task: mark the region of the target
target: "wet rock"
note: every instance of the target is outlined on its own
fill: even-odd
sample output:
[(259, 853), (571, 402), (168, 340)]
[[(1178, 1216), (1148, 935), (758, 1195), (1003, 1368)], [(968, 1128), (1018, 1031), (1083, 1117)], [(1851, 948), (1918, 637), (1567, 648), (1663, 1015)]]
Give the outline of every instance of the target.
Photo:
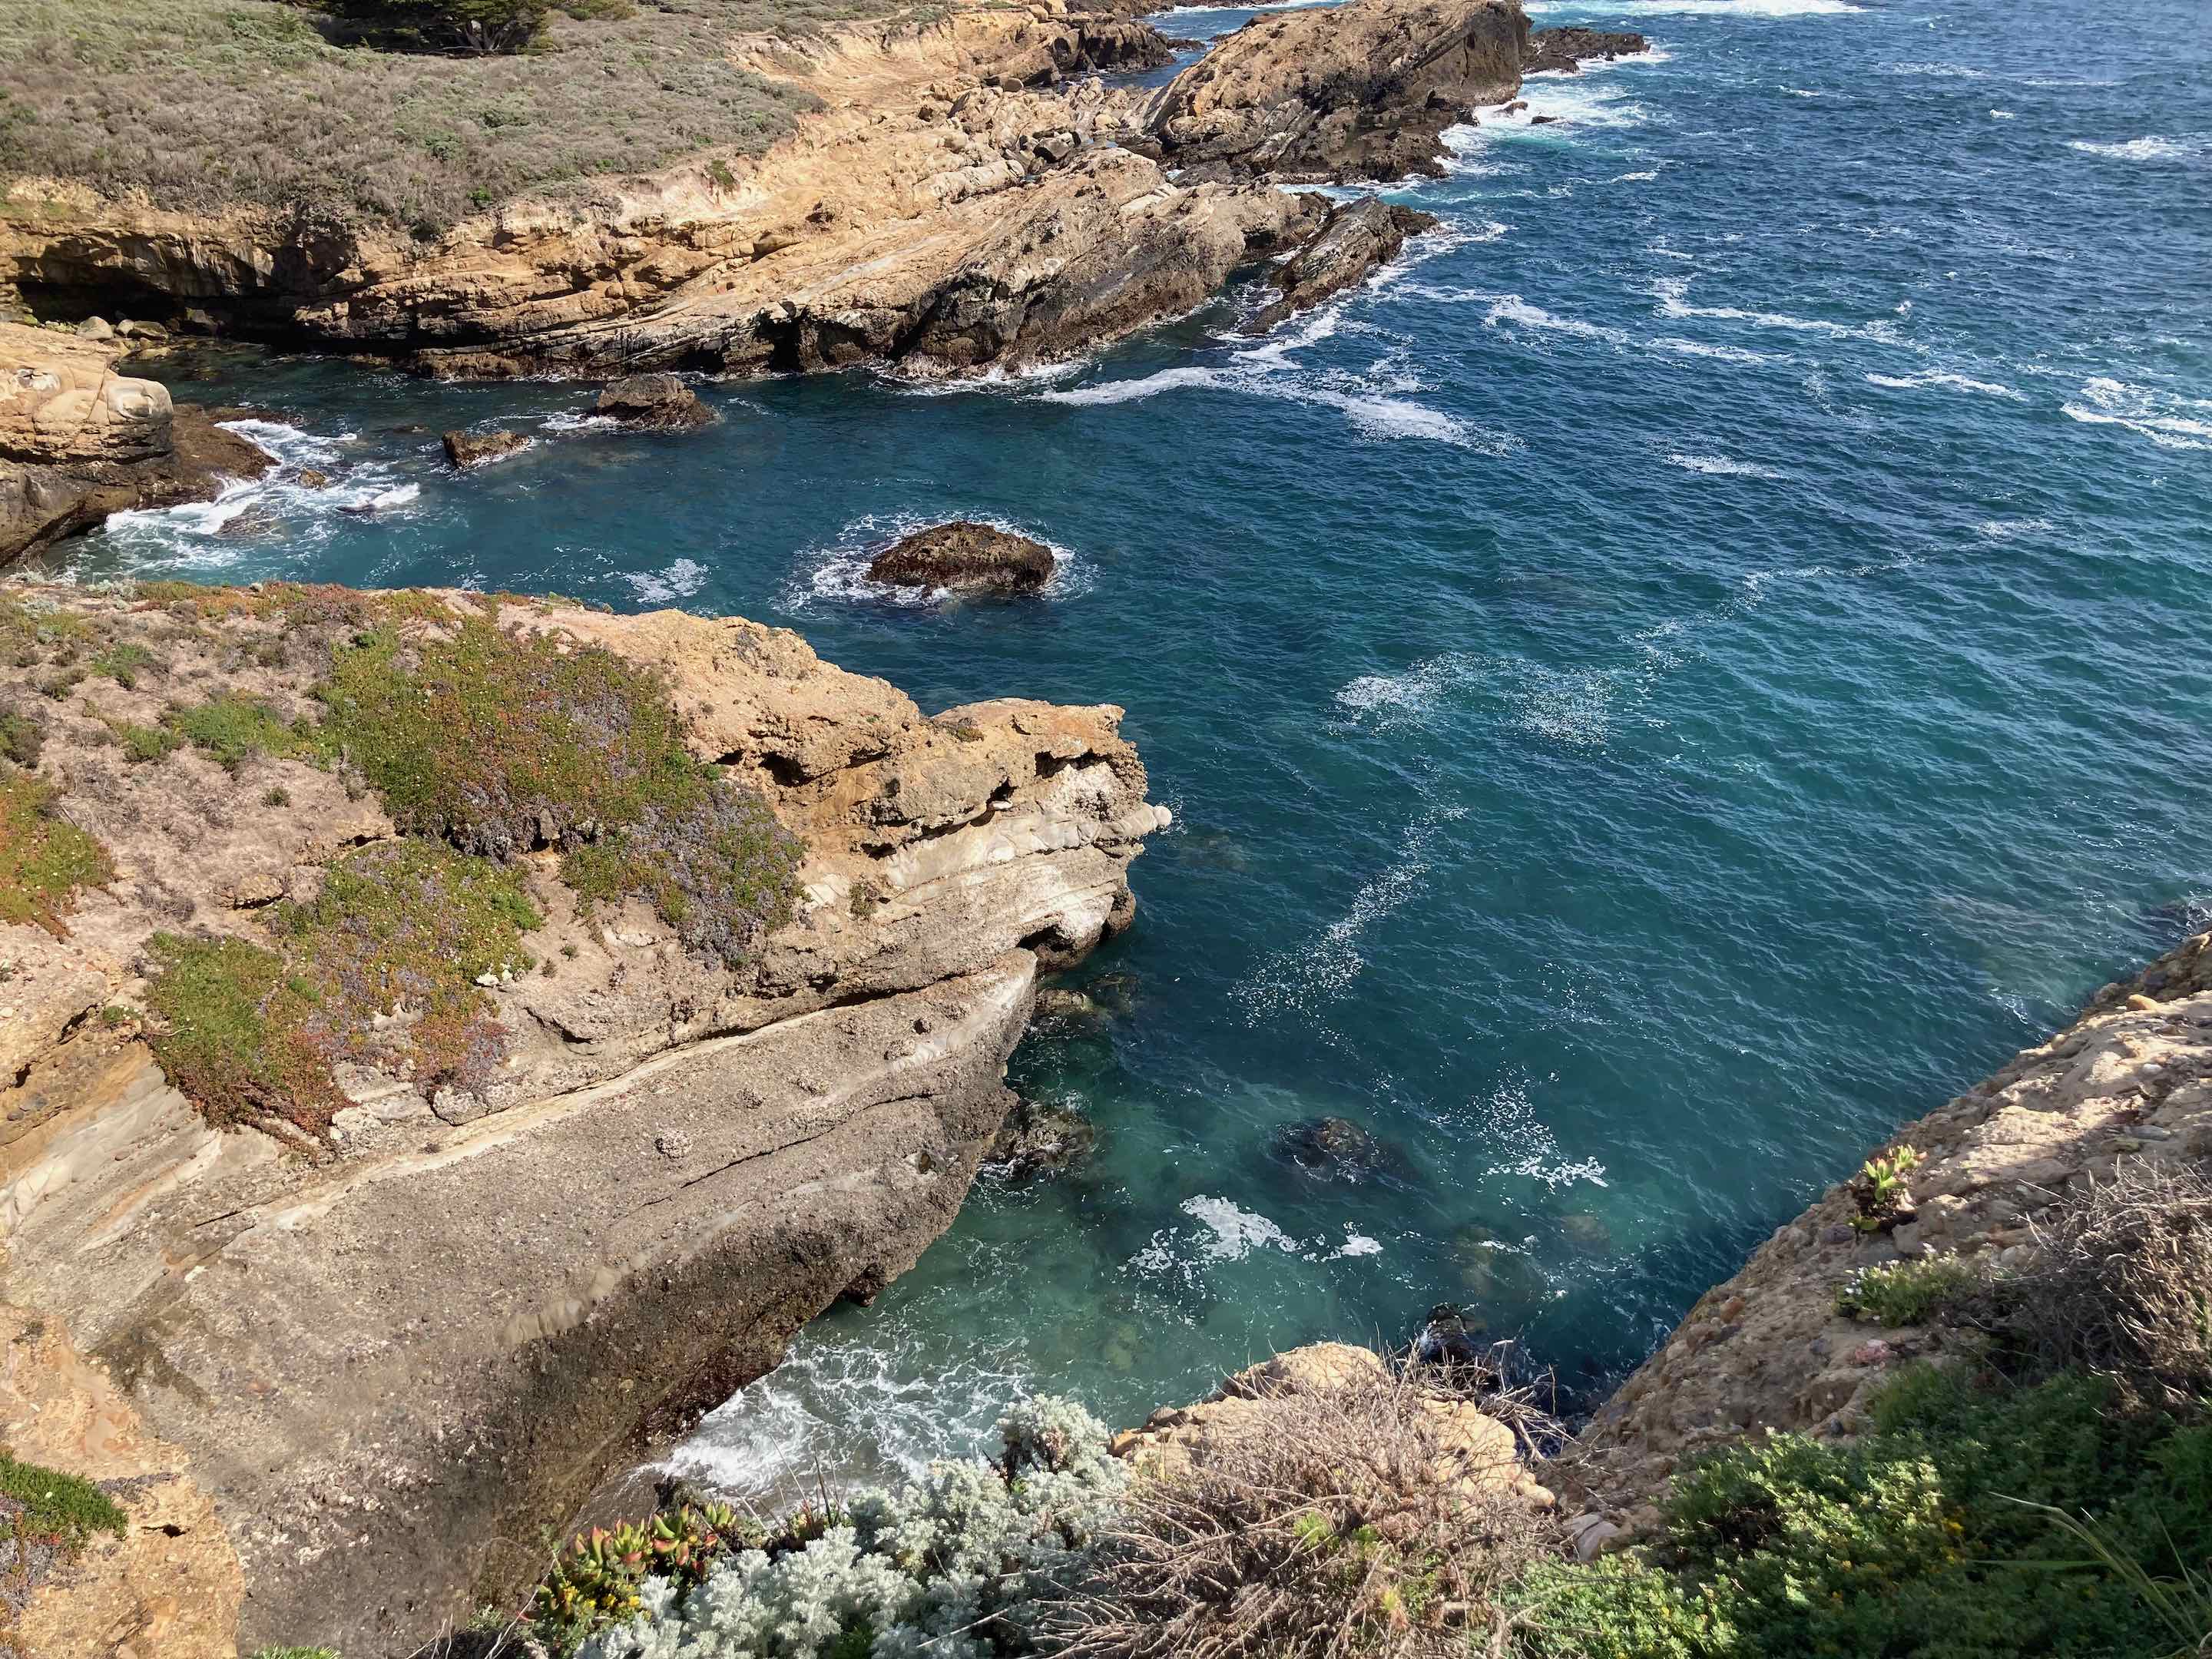
[(712, 423), (717, 417), (682, 380), (670, 372), (631, 375), (611, 383), (602, 390), (593, 405), (593, 414), (613, 418), (630, 426), (665, 430), (688, 429)]
[(1065, 1104), (1023, 1098), (1011, 1109), (985, 1156), (985, 1162), (1007, 1179), (1018, 1180), (1060, 1173), (1086, 1159), (1096, 1147), (1096, 1127), (1079, 1111)]
[(1528, 1315), (1549, 1295), (1550, 1285), (1534, 1260), (1487, 1227), (1477, 1222), (1461, 1229), (1454, 1237), (1452, 1248), (1467, 1304), (1463, 1314), (1473, 1329), (1509, 1328)]
[(1245, 328), (1248, 334), (1262, 335), (1291, 315), (1311, 308), (1364, 280), (1371, 270), (1398, 255), (1407, 237), (1434, 228), (1439, 222), (1434, 216), (1373, 198), (1333, 209), (1318, 234), (1275, 270), (1273, 280), (1283, 295), (1260, 312)]
[(1412, 1358), (1419, 1364), (1449, 1374), (1457, 1384), (1473, 1384), (1479, 1389), (1495, 1389), (1501, 1381), (1495, 1355), (1499, 1346), (1480, 1322), (1470, 1322), (1456, 1304), (1441, 1304), (1431, 1309), (1413, 1346)]
[(1649, 42), (1642, 34), (1632, 32), (1607, 32), (1578, 27), (1562, 27), (1534, 32), (1530, 37), (1521, 64), (1523, 75), (1547, 72), (1577, 73), (1583, 61), (1611, 61), (1618, 57), (1638, 55), (1649, 50)]
[(1364, 1127), (1340, 1116), (1321, 1116), (1284, 1126), (1276, 1132), (1272, 1148), (1276, 1156), (1311, 1175), (1356, 1182), (1374, 1179), (1389, 1172), (1395, 1160), (1385, 1145)]
[(114, 329), (118, 337), (128, 340), (157, 343), (169, 339), (169, 331), (161, 325), (145, 320), (127, 319), (118, 322)]
[(1036, 993), (1033, 1018), (1065, 1023), (1096, 1021), (1104, 1017), (1105, 1011), (1088, 993), (1066, 987), (1048, 987)]
[(458, 469), (467, 470), (487, 465), (514, 453), (527, 447), (529, 441), (520, 434), (503, 429), (481, 434), (452, 430), (443, 434), (442, 444), (447, 460)]
[(222, 333), (222, 325), (216, 318), (206, 310), (199, 308), (186, 308), (178, 319), (178, 327), (184, 332), (211, 337)]
[(301, 471), (298, 480), (302, 488), (316, 489), (326, 489), (330, 483), (328, 475), (319, 470), (310, 468)]
[(1539, 114), (1531, 116), (1529, 125), (1533, 126), (1557, 123), (1561, 118), (1547, 114)]
[(866, 571), (870, 580), (894, 585), (1001, 592), (1033, 592), (1042, 587), (1054, 571), (1051, 550), (1032, 539), (974, 521), (957, 521), (931, 527), (906, 537), (875, 557)]

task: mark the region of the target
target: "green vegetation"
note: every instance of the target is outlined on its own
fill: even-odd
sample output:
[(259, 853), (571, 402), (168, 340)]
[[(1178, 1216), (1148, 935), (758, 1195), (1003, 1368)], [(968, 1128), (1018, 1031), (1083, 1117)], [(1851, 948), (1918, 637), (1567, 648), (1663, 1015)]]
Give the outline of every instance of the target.
[(103, 886), (114, 878), (113, 865), (98, 841), (57, 816), (55, 789), (27, 776), (0, 775), (0, 924), (34, 924), (59, 939), (69, 936), (64, 920), (82, 890)]
[[(556, 7), (550, 0), (331, 0), (314, 8), (351, 24), (351, 38), (386, 49), (466, 54), (522, 52), (535, 43)], [(573, 0), (557, 9), (578, 21), (630, 16), (635, 9), (625, 0)]]
[(1901, 1146), (1888, 1154), (1877, 1156), (1866, 1161), (1850, 1189), (1858, 1212), (1850, 1218), (1852, 1225), (1862, 1232), (1879, 1231), (1899, 1218), (1911, 1199), (1905, 1179), (1922, 1163), (1921, 1154), (1911, 1146)]
[[(660, 1510), (643, 1522), (620, 1522), (612, 1530), (594, 1527), (562, 1549), (533, 1594), (531, 1620), (538, 1632), (562, 1651), (569, 1650), (590, 1631), (632, 1618), (640, 1608), (640, 1589), (648, 1574), (670, 1579), (681, 1595), (698, 1585), (718, 1560), (733, 1550), (763, 1548), (772, 1541), (769, 1528), (740, 1517), (726, 1505), (713, 1503), (696, 1507), (687, 1504)], [(794, 1535), (807, 1529), (796, 1521), (778, 1530)]]
[[(482, 1091), (505, 1053), (505, 1036), (476, 979), (527, 969), (520, 935), (541, 921), (524, 896), (519, 873), (422, 842), (366, 848), (331, 867), (313, 904), (281, 906), (276, 915), (276, 951), (242, 940), (155, 936), (152, 948), (158, 967), (148, 998), (163, 1028), (151, 1041), (164, 1071), (214, 1123), (284, 1124), (319, 1139), (344, 1102), (332, 1068), (340, 1059), (378, 1062), (411, 1077), (423, 1087)], [(373, 1017), (406, 1010), (410, 1019), (380, 1030)]]
[[(2027, 1387), (1979, 1389), (1929, 1367), (1906, 1370), (1875, 1406), (1871, 1432), (1848, 1447), (1785, 1434), (1726, 1451), (1680, 1480), (1666, 1509), (1666, 1542), (1655, 1564), (1615, 1556), (1587, 1568), (1551, 1564), (1528, 1576), (1512, 1595), (1530, 1618), (1526, 1651), (1552, 1659), (1744, 1659), (1822, 1655), (1927, 1659), (2094, 1654), (2164, 1659), (2178, 1647), (2164, 1610), (2142, 1588), (2199, 1571), (2212, 1552), (2212, 1428), (2115, 1413), (2109, 1385), (2077, 1374)], [(2084, 1550), (2051, 1510), (2089, 1516), (2123, 1572)]]
[(136, 643), (118, 642), (109, 645), (92, 659), (89, 666), (94, 674), (106, 677), (125, 690), (135, 689), (139, 677), (151, 670), (158, 669), (158, 661), (151, 651)]
[(270, 1646), (257, 1650), (251, 1659), (341, 1659), (337, 1650), (325, 1647)]
[(122, 748), (125, 758), (130, 764), (147, 764), (162, 760), (183, 744), (184, 738), (167, 726), (150, 727), (131, 724), (116, 724), (111, 727)]
[[(16, 0), (0, 9), (0, 147), (12, 173), (85, 181), (109, 191), (143, 189), (164, 208), (210, 210), (242, 202), (310, 221), (364, 216), (427, 235), (526, 191), (661, 167), (702, 150), (757, 155), (782, 134), (812, 97), (736, 66), (727, 50), (732, 36), (754, 30), (798, 30), (891, 9), (882, 0), (667, 0), (588, 21), (518, 0), (382, 1), (376, 9), (401, 34), (414, 29), (419, 44), (464, 47), (471, 20), (508, 37), (495, 14), (538, 14), (525, 52), (451, 58), (341, 43), (347, 26), (276, 0)], [(40, 206), (26, 198), (0, 207), (22, 215)]]
[(19, 1540), (46, 1540), (72, 1550), (81, 1548), (94, 1533), (105, 1531), (121, 1536), (126, 1529), (126, 1517), (118, 1505), (95, 1485), (83, 1479), (19, 1460), (0, 1449), (0, 1498), (21, 1507), (13, 1515), (0, 1515), (0, 1526)]
[(234, 773), (251, 759), (262, 757), (325, 759), (331, 751), (326, 738), (311, 721), (286, 725), (263, 702), (228, 692), (190, 708), (174, 711), (162, 716), (164, 726)]
[(388, 624), (336, 654), (324, 697), (326, 731), (367, 777), (404, 831), (449, 841), (466, 852), (505, 858), (544, 844), (562, 848), (562, 874), (586, 909), (636, 893), (648, 898), (688, 946), (741, 963), (763, 933), (789, 917), (801, 844), (780, 826), (761, 798), (690, 757), (665, 686), (655, 674), (599, 647), (502, 631), (486, 619), (456, 621), (442, 637), (407, 638)]
[(34, 713), (0, 707), (0, 758), (27, 770), (37, 767), (45, 739), (44, 721)]
[(1859, 1269), (1837, 1291), (1836, 1310), (1844, 1316), (1892, 1327), (1921, 1325), (1985, 1282), (1980, 1271), (1956, 1256), (1923, 1256)]

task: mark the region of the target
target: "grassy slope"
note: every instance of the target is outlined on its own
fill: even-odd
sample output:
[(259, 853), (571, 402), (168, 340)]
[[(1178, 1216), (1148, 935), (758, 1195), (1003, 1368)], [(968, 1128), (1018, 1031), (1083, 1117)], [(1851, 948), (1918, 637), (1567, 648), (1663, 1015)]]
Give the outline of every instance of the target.
[(746, 31), (805, 32), (835, 20), (889, 12), (894, 0), (648, 0), (627, 18), (580, 22), (556, 14), (537, 49), (519, 57), (450, 58), (329, 45), (314, 15), (273, 0), (9, 0), (0, 21), (0, 173), (81, 181), (108, 191), (144, 190), (162, 207), (203, 210), (237, 204), (369, 217), (428, 234), (523, 191), (595, 176), (646, 171), (705, 149), (750, 154), (765, 150), (811, 100), (732, 64), (726, 43)]

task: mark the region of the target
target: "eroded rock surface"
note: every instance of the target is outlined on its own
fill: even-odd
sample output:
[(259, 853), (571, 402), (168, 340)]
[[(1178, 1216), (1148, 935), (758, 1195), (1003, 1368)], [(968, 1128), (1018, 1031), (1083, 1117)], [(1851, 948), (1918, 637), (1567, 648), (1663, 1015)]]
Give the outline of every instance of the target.
[(1148, 100), (1136, 117), (1154, 151), (1194, 177), (1234, 179), (1267, 176), (1284, 180), (1383, 180), (1441, 173), (1443, 131), (1473, 117), (1478, 105), (1503, 103), (1519, 88), (1528, 22), (1516, 0), (1353, 0), (1347, 5), (1261, 16), (1235, 33)]
[(633, 426), (659, 429), (683, 429), (710, 424), (715, 417), (692, 390), (675, 374), (662, 373), (624, 377), (606, 386), (593, 403), (593, 412)]
[(1054, 561), (1050, 548), (1033, 539), (989, 525), (963, 520), (928, 527), (903, 538), (872, 559), (866, 572), (871, 580), (894, 585), (979, 592), (1034, 592), (1042, 587), (1054, 573)]
[(1536, 31), (1529, 38), (1522, 67), (1524, 75), (1547, 72), (1578, 73), (1583, 61), (1611, 61), (1620, 57), (1638, 55), (1650, 50), (1646, 37), (1634, 32), (1608, 32), (1572, 27)]
[[(561, 1524), (608, 1469), (775, 1364), (791, 1333), (849, 1288), (887, 1282), (949, 1224), (1012, 1102), (1002, 1067), (1028, 1019), (1038, 961), (1073, 961), (1130, 916), (1127, 864), (1162, 821), (1114, 709), (1000, 700), (925, 716), (894, 687), (824, 664), (797, 635), (746, 622), (506, 602), (499, 624), (605, 647), (665, 674), (693, 754), (755, 787), (805, 847), (796, 914), (738, 967), (685, 951), (670, 921), (641, 899), (580, 916), (551, 846), (515, 852), (542, 925), (524, 935), (534, 967), (481, 979), (506, 1051), (480, 1089), (437, 1088), (368, 1064), (340, 1072), (349, 1097), (318, 1157), (256, 1129), (216, 1130), (162, 1074), (139, 1035), (155, 930), (266, 943), (283, 900), (311, 901), (334, 860), (395, 833), (379, 797), (309, 762), (250, 752), (231, 769), (191, 745), (136, 765), (117, 753), (105, 721), (155, 726), (167, 704), (224, 694), (255, 700), (283, 722), (313, 713), (316, 629), (353, 630), (347, 596), (320, 592), (162, 599), (0, 590), (0, 596), (149, 653), (128, 687), (98, 678), (41, 709), (40, 776), (65, 785), (60, 811), (110, 849), (115, 880), (79, 897), (62, 937), (29, 927), (0, 928), (8, 974), (0, 1041), (0, 1220), (9, 1297), (64, 1328), (221, 1512), (247, 1590), (240, 1644), (329, 1643), (357, 1659), (400, 1652), (536, 1576), (539, 1527)], [(0, 671), (0, 702), (50, 669), (35, 647)], [(453, 596), (408, 603), (418, 630), (477, 605)]]
[(1913, 1147), (1926, 1161), (1911, 1172), (1912, 1219), (1867, 1235), (1851, 1225), (1859, 1206), (1847, 1180), (1761, 1245), (1741, 1271), (1705, 1293), (1659, 1350), (1613, 1396), (1583, 1437), (1592, 1493), (1617, 1519), (1632, 1517), (1687, 1458), (1771, 1427), (1841, 1437), (1855, 1431), (1867, 1400), (1908, 1359), (1946, 1355), (1972, 1339), (1940, 1328), (1881, 1329), (1838, 1315), (1835, 1293), (1855, 1267), (1933, 1251), (2003, 1271), (2034, 1261), (2033, 1220), (2074, 1183), (2110, 1173), (2120, 1158), (2212, 1158), (2212, 934), (2199, 934), (2128, 981), (2104, 988), (2073, 1025), (2021, 1054), (1974, 1089), (1900, 1131), (1888, 1146)]
[(174, 405), (164, 386), (121, 373), (116, 364), (123, 346), (112, 331), (101, 338), (0, 323), (0, 568), (27, 550), (97, 526), (113, 512), (210, 499), (227, 480), (256, 477), (270, 465), (270, 458), (250, 442), (219, 427), (198, 405)]
[(1294, 313), (1312, 308), (1365, 279), (1374, 270), (1398, 256), (1407, 238), (1434, 228), (1440, 222), (1433, 216), (1401, 205), (1370, 198), (1334, 208), (1316, 237), (1277, 268), (1272, 277), (1283, 295), (1263, 308), (1247, 325), (1247, 333), (1263, 334)]
[(486, 465), (520, 452), (529, 447), (529, 439), (511, 430), (500, 429), (482, 433), (458, 430), (445, 432), (441, 441), (448, 464), (465, 471)]

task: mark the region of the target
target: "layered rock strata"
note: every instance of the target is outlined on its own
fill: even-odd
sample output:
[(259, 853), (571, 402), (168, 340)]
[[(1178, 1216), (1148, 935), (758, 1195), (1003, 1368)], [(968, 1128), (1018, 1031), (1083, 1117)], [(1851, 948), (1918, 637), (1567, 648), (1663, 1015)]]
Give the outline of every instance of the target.
[(1637, 33), (1599, 31), (1579, 27), (1563, 27), (1534, 32), (1528, 39), (1522, 67), (1524, 75), (1550, 72), (1575, 74), (1584, 61), (1612, 61), (1620, 57), (1638, 55), (1650, 50), (1647, 38)]
[(1146, 148), (1191, 178), (1235, 179), (1264, 176), (1288, 181), (1389, 180), (1442, 172), (1443, 130), (1474, 118), (1477, 106), (1506, 102), (1519, 88), (1528, 23), (1516, 0), (1359, 0), (1340, 8), (1295, 11), (1257, 19), (1230, 36), (1145, 104), (1137, 116)]
[[(825, 665), (797, 636), (745, 622), (505, 602), (498, 623), (605, 648), (665, 675), (693, 754), (755, 787), (805, 847), (796, 913), (737, 969), (686, 951), (663, 915), (638, 899), (583, 917), (549, 847), (514, 859), (543, 922), (524, 936), (535, 968), (480, 979), (506, 1050), (480, 1087), (430, 1086), (367, 1063), (338, 1070), (348, 1099), (317, 1158), (257, 1129), (215, 1129), (163, 1074), (138, 1035), (155, 930), (269, 943), (283, 901), (313, 902), (333, 860), (393, 836), (385, 808), (337, 769), (251, 752), (228, 768), (190, 745), (139, 765), (118, 756), (111, 731), (156, 726), (169, 702), (246, 697), (285, 721), (312, 713), (313, 616), (348, 631), (346, 596), (216, 593), (210, 599), (9, 595), (100, 640), (144, 650), (132, 689), (100, 680), (42, 709), (37, 776), (60, 787), (59, 811), (108, 848), (116, 878), (78, 900), (63, 931), (0, 927), (0, 1220), (7, 1299), (64, 1328), (216, 1508), (244, 1573), (240, 1644), (330, 1643), (355, 1659), (400, 1653), (535, 1577), (540, 1528), (562, 1523), (608, 1469), (774, 1364), (792, 1332), (842, 1294), (866, 1296), (904, 1269), (951, 1220), (1011, 1103), (1002, 1067), (1027, 1021), (1039, 964), (1073, 962), (1131, 915), (1127, 866), (1161, 821), (1114, 709), (992, 701), (927, 717), (892, 687)], [(37, 649), (0, 673), (0, 703), (26, 708)], [(409, 600), (416, 630), (473, 600)]]
[(270, 465), (270, 457), (246, 441), (219, 427), (198, 405), (174, 405), (164, 386), (118, 372), (121, 342), (0, 323), (0, 567), (27, 551), (100, 524), (112, 513), (212, 498), (228, 480), (257, 476)]
[(2034, 1221), (2072, 1187), (2108, 1175), (2122, 1158), (2212, 1158), (2212, 934), (2197, 935), (2130, 981), (2104, 987), (2072, 1025), (2020, 1054), (1984, 1083), (1898, 1133), (1887, 1148), (1911, 1146), (1923, 1161), (1910, 1173), (1911, 1217), (1894, 1227), (1862, 1233), (1851, 1183), (1843, 1182), (1759, 1246), (1742, 1270), (1705, 1294), (1658, 1351), (1620, 1388), (1583, 1437), (1583, 1471), (1596, 1499), (1625, 1519), (1656, 1496), (1684, 1460), (1771, 1428), (1838, 1437), (1854, 1431), (1868, 1399), (1908, 1359), (1971, 1352), (1974, 1337), (1942, 1328), (1881, 1329), (1840, 1316), (1835, 1293), (1857, 1267), (1935, 1252), (2006, 1272), (2034, 1261)]

